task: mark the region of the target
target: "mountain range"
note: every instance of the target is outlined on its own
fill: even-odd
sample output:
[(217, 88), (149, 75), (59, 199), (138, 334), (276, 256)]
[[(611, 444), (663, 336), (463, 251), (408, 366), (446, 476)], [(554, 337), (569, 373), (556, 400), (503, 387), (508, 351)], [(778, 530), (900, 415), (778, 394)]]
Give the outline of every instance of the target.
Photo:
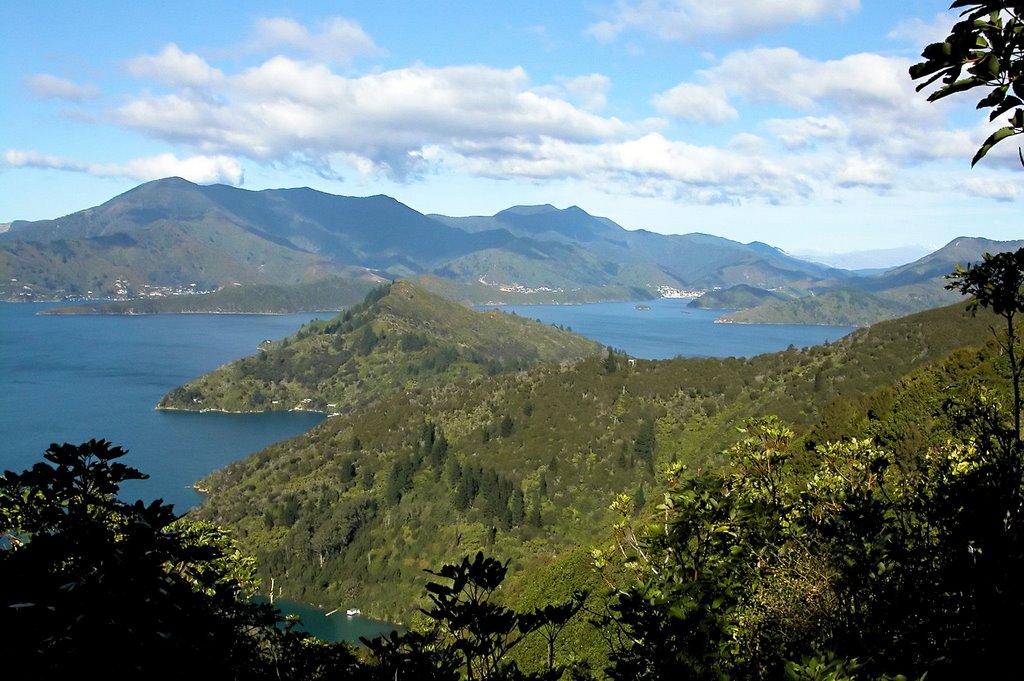
[(769, 298), (746, 317), (739, 315), (729, 321), (821, 321), (824, 309), (831, 323), (862, 324), (950, 302), (954, 297), (941, 289), (942, 278), (955, 264), (978, 260), (985, 251), (1019, 248), (1024, 242), (997, 242), (962, 237), (922, 259), (878, 274), (849, 271), (799, 259), (760, 241), (745, 244), (702, 233), (664, 235), (642, 230), (627, 230), (607, 218), (592, 216), (579, 207), (515, 206), (490, 216), (456, 217), (423, 214), (387, 196), (345, 197), (304, 188), (251, 191), (223, 185), (200, 186), (176, 177), (148, 182), (97, 206), (53, 220), (15, 221), (0, 228), (0, 300), (73, 300), (87, 298), (152, 298), (221, 290), (233, 286), (302, 286), (330, 277), (363, 282), (363, 290), (382, 280), (412, 279), (422, 286), (464, 303), (537, 303), (651, 299), (663, 295), (695, 295), (732, 289), (770, 291), (772, 296), (711, 296), (703, 306), (736, 309)]

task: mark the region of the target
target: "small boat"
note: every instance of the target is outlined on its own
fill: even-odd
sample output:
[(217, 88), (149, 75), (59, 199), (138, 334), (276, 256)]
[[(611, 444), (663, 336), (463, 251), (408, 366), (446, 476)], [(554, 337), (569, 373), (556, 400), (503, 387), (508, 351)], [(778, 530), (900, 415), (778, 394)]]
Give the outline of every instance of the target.
[(346, 616), (351, 617), (357, 616), (361, 614), (361, 610), (357, 608), (351, 608), (346, 611)]

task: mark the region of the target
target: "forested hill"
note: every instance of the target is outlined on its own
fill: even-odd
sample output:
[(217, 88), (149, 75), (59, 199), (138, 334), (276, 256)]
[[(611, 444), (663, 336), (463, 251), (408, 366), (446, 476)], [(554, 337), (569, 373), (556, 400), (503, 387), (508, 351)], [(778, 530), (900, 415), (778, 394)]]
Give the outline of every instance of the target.
[[(271, 447), (210, 477), (203, 484), (210, 496), (195, 514), (233, 528), (246, 550), (258, 556), (261, 569), (289, 597), (331, 606), (359, 607), (370, 614), (406, 621), (416, 608), (425, 570), (479, 549), (513, 560), (511, 593), (524, 593), (554, 578), (563, 590), (593, 579), (585, 557), (590, 547), (606, 541), (614, 520), (608, 504), (623, 493), (641, 506), (661, 497), (656, 470), (675, 460), (693, 471), (716, 469), (723, 464), (722, 450), (741, 437), (736, 428), (749, 416), (774, 414), (812, 437), (840, 431), (852, 422), (857, 399), (960, 347), (984, 344), (989, 338), (988, 319), (969, 317), (960, 304), (865, 328), (831, 345), (740, 359), (685, 359), (634, 362), (619, 354), (488, 377), (478, 373), (458, 382), (427, 384), (409, 380), (401, 392), (327, 421), (302, 437)], [(306, 338), (324, 335), (314, 326)], [(383, 342), (402, 343), (401, 333)], [(823, 412), (831, 421), (818, 423)]]
[(600, 345), (569, 332), (528, 319), (495, 311), (481, 313), (404, 282), (398, 282), (372, 290), (363, 302), (328, 320), (315, 320), (284, 341), (263, 343), (256, 354), (232, 363), (172, 391), (160, 401), (159, 408), (193, 410), (256, 411), (301, 409), (340, 413), (400, 390), (417, 390), (503, 371), (582, 358), (600, 351)]

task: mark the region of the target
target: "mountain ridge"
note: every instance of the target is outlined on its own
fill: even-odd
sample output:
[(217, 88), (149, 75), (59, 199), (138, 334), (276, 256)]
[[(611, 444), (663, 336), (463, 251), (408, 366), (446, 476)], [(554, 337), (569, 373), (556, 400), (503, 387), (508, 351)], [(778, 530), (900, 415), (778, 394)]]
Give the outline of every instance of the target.
[[(704, 306), (721, 306), (712, 299), (744, 301), (744, 309), (722, 320), (743, 323), (820, 323), (824, 317), (840, 324), (865, 324), (951, 302), (942, 278), (955, 264), (979, 259), (988, 250), (1019, 247), (1023, 242), (998, 242), (978, 237), (962, 237), (913, 262), (868, 275), (803, 260), (760, 240), (745, 244), (702, 232), (666, 235), (642, 229), (627, 230), (608, 218), (590, 215), (576, 204), (562, 210), (550, 204), (514, 205), (491, 216), (452, 217), (422, 213), (389, 196), (346, 197), (304, 187), (253, 191), (224, 185), (198, 185), (177, 177), (147, 182), (101, 204), (54, 220), (14, 221), (0, 236), (0, 299), (10, 301), (140, 297), (155, 289), (164, 292), (187, 288), (209, 291), (236, 286), (307, 286), (320, 279), (343, 277), (365, 282), (411, 278), (439, 293), (467, 303), (569, 303), (651, 299), (663, 295), (710, 294)], [(790, 298), (757, 306), (758, 298)], [(742, 284), (747, 293), (727, 291)], [(751, 296), (752, 288), (772, 295)]]
[[(1, 297), (12, 300), (113, 294), (115, 279), (160, 286), (181, 286), (197, 278), (205, 289), (227, 285), (304, 283), (312, 279), (308, 271), (331, 275), (358, 268), (388, 279), (428, 275), (443, 276), (465, 287), (481, 280), (500, 286), (556, 290), (564, 294), (585, 287), (593, 300), (608, 299), (600, 292), (645, 289), (649, 298), (658, 295), (658, 288), (708, 288), (742, 282), (766, 286), (842, 275), (822, 266), (793, 259), (777, 250), (760, 249), (710, 235), (660, 235), (642, 230), (628, 231), (607, 218), (591, 216), (579, 207), (514, 206), (490, 217), (452, 218), (425, 215), (388, 196), (343, 197), (307, 188), (248, 190), (222, 185), (196, 185), (178, 177), (148, 182), (94, 207), (51, 220), (13, 222), (0, 240)], [(212, 253), (201, 270), (181, 261), (177, 251), (202, 260), (204, 248)], [(101, 239), (119, 237), (121, 250), (107, 257)], [(169, 262), (159, 269), (148, 254), (159, 249)], [(63, 269), (69, 258), (79, 260), (84, 272)], [(33, 251), (30, 264), (18, 256)]]

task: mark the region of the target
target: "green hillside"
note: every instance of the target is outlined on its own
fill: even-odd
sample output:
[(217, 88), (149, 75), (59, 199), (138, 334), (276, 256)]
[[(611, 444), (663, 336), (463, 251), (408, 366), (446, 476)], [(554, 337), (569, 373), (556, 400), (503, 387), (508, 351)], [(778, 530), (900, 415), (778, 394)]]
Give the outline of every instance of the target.
[(632, 362), (620, 355), (491, 376), (408, 389), (329, 420), (307, 434), (232, 465), (202, 482), (210, 496), (195, 514), (234, 529), (245, 550), (257, 555), (264, 575), (273, 579), (287, 597), (331, 606), (357, 606), (374, 615), (408, 622), (422, 592), (423, 570), (480, 549), (513, 560), (509, 594), (525, 598), (553, 579), (567, 588), (577, 580), (566, 573), (568, 564), (581, 565), (578, 550), (605, 542), (614, 519), (608, 504), (621, 493), (644, 505), (661, 496), (656, 470), (674, 461), (695, 471), (719, 469), (726, 460), (720, 452), (738, 439), (737, 425), (750, 415), (775, 414), (810, 438), (830, 405), (859, 398), (960, 347), (984, 343), (990, 335), (986, 320), (970, 318), (958, 305), (872, 326), (830, 345), (742, 359), (686, 359)]
[(398, 282), (372, 291), (364, 302), (329, 320), (316, 320), (282, 341), (264, 344), (257, 354), (232, 363), (170, 392), (160, 401), (159, 408), (195, 410), (253, 411), (303, 409), (340, 413), (396, 392), (410, 394), (439, 385), (470, 380), (489, 373), (575, 359), (599, 352), (598, 344), (550, 326), (499, 312), (478, 312), (406, 283)]

